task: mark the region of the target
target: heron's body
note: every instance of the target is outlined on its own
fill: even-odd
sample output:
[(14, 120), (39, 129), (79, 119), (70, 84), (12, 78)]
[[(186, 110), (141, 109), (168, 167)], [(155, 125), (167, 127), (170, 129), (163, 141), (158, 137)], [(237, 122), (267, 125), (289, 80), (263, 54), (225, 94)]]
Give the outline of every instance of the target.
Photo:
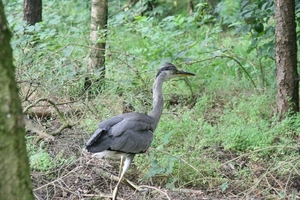
[(125, 173), (128, 169), (132, 160), (133, 160), (135, 154), (145, 153), (150, 146), (153, 139), (153, 134), (157, 126), (161, 116), (163, 108), (163, 101), (162, 86), (165, 81), (174, 77), (181, 76), (193, 76), (194, 74), (177, 70), (175, 66), (170, 63), (166, 63), (164, 67), (160, 69), (155, 79), (153, 87), (153, 108), (149, 115), (137, 112), (121, 114), (100, 123), (98, 128), (87, 142), (86, 147), (89, 152), (102, 156), (109, 154), (112, 152), (121, 155), (121, 166), (123, 166), (119, 181), (113, 193), (113, 199), (116, 199), (118, 191), (118, 187)]
[(116, 151), (119, 153), (130, 153), (134, 154), (143, 153), (148, 149), (153, 139), (153, 133), (155, 129), (154, 122), (153, 118), (145, 114), (141, 113), (124, 113), (102, 122), (98, 126), (98, 128), (90, 139), (87, 143), (87, 148), (89, 152), (94, 153), (102, 152), (106, 150), (112, 151)]

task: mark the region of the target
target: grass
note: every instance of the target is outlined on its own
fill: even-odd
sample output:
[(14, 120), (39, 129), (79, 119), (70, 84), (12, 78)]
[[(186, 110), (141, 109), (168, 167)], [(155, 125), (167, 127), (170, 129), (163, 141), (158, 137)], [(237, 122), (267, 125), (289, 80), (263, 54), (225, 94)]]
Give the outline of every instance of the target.
[(60, 150), (60, 152), (54, 153), (50, 153), (48, 150), (47, 145), (45, 142), (41, 142), (37, 145), (35, 142), (35, 138), (33, 137), (28, 136), (27, 139), (27, 147), (29, 158), (30, 166), (33, 171), (49, 172), (55, 170), (55, 169), (64, 167), (74, 162), (76, 158), (74, 157), (76, 156), (67, 157), (63, 149)]
[[(82, 94), (83, 83), (86, 72), (89, 34), (89, 16), (88, 5), (80, 1), (70, 2), (46, 1), (43, 5), (45, 9), (44, 22), (33, 27), (25, 27), (20, 21), (20, 5), (13, 12), (13, 5), (19, 5), (22, 1), (14, 1), (6, 6), (8, 19), (15, 34), (12, 43), (17, 71), (17, 79), (23, 89), (37, 83), (35, 94), (28, 99), (33, 101), (40, 97), (54, 99), (58, 102), (79, 101), (82, 117), (72, 116), (67, 117), (85, 134), (78, 142), (78, 146), (83, 147), (84, 142), (94, 130), (98, 122), (119, 113), (124, 110), (124, 102), (139, 112), (148, 112), (153, 104), (151, 90), (154, 77), (159, 66), (165, 62), (172, 62), (180, 67), (198, 75), (194, 78), (190, 78), (188, 82), (181, 80), (168, 82), (164, 86), (165, 108), (151, 148), (147, 155), (138, 155), (135, 160), (138, 176), (153, 181), (157, 187), (201, 188), (207, 190), (217, 188), (229, 192), (238, 191), (240, 196), (252, 195), (256, 193), (266, 196), (274, 194), (278, 197), (294, 190), (295, 177), (299, 177), (299, 158), (296, 141), (299, 140), (299, 116), (288, 117), (281, 122), (277, 122), (276, 107), (274, 60), (258, 58), (256, 50), (249, 52), (250, 35), (236, 35), (231, 31), (223, 32), (219, 26), (204, 25), (199, 27), (187, 23), (190, 18), (181, 15), (170, 17), (158, 22), (155, 18), (135, 16), (135, 20), (118, 21), (115, 17), (110, 19), (107, 44), (106, 77), (106, 84), (104, 92), (91, 101), (87, 101)], [(32, 170), (37, 171), (50, 171), (74, 160), (63, 154), (53, 155), (48, 154), (47, 144), (36, 144), (29, 141), (28, 147)], [(262, 73), (260, 66), (264, 67)], [(62, 9), (65, 5), (68, 9)]]

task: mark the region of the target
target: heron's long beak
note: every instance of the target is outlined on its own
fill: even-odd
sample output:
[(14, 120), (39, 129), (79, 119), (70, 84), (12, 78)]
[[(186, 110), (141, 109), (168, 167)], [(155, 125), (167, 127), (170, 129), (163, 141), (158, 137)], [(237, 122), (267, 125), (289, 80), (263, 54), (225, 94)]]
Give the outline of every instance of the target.
[(195, 74), (188, 72), (178, 70), (176, 73), (176, 75), (181, 77), (186, 76), (195, 76)]

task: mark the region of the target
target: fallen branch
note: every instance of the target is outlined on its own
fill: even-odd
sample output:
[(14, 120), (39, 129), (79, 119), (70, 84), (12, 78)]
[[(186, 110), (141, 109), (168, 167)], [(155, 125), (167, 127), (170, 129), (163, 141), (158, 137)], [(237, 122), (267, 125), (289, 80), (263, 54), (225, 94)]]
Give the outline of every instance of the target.
[(51, 133), (49, 133), (49, 134), (54, 136), (60, 134), (62, 131), (63, 130), (67, 128), (71, 128), (72, 126), (72, 125), (68, 123), (68, 122), (64, 117), (62, 113), (60, 111), (55, 103), (49, 99), (45, 98), (41, 98), (39, 99), (32, 104), (27, 106), (23, 111), (23, 113), (27, 113), (29, 109), (37, 105), (38, 103), (43, 101), (48, 103), (51, 104), (57, 113), (62, 123), (62, 126), (58, 129), (55, 131)]
[[(112, 195), (101, 193), (97, 195), (93, 194), (81, 194), (82, 197), (98, 197), (102, 199), (102, 198), (111, 199), (112, 199)], [(119, 198), (118, 196), (118, 200), (123, 200), (123, 198)]]
[(52, 141), (55, 139), (54, 136), (51, 135), (46, 133), (46, 132), (40, 130), (41, 128), (39, 129), (29, 120), (25, 118), (25, 123), (27, 127), (28, 128), (33, 132), (34, 132), (42, 139), (47, 142)]
[(171, 188), (173, 189), (168, 189), (172, 191), (172, 192), (176, 192), (188, 194), (191, 194), (200, 195), (204, 193), (200, 190), (196, 190), (183, 188)]

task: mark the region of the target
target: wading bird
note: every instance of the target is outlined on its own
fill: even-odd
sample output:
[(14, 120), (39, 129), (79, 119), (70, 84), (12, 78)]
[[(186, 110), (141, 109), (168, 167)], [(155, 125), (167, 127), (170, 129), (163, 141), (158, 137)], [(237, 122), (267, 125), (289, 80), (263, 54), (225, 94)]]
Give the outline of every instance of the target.
[(172, 63), (166, 63), (158, 72), (155, 79), (153, 87), (153, 110), (148, 114), (138, 113), (136, 112), (120, 114), (100, 123), (97, 129), (85, 145), (88, 152), (95, 153), (99, 157), (115, 155), (119, 155), (121, 158), (119, 180), (113, 192), (112, 199), (116, 200), (119, 186), (122, 180), (136, 189), (139, 189), (126, 179), (123, 180), (124, 174), (128, 169), (135, 155), (141, 153), (145, 153), (150, 146), (153, 139), (153, 134), (159, 122), (163, 109), (163, 101), (162, 86), (165, 81), (175, 77), (186, 76), (194, 76), (195, 74), (178, 70)]

